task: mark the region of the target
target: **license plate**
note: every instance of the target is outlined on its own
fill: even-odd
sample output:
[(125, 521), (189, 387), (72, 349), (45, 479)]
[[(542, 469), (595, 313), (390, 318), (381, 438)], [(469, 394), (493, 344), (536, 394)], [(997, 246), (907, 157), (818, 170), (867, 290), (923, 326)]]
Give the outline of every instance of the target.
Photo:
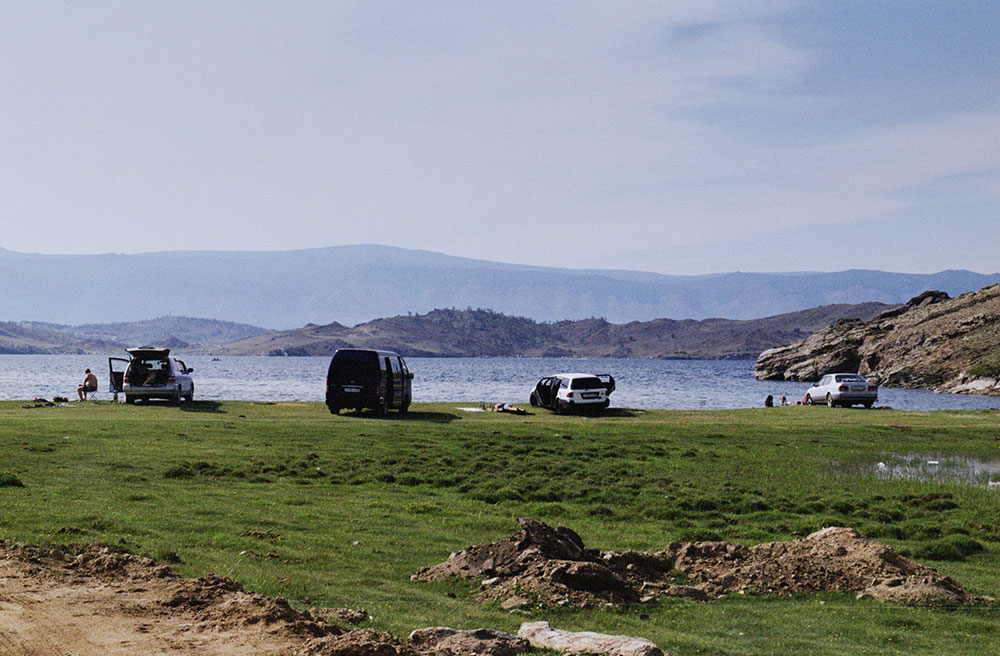
[(582, 396), (583, 399), (596, 399), (600, 397), (600, 393), (583, 393)]
[(361, 387), (357, 386), (344, 386), (343, 391), (347, 393), (358, 393), (361, 391)]

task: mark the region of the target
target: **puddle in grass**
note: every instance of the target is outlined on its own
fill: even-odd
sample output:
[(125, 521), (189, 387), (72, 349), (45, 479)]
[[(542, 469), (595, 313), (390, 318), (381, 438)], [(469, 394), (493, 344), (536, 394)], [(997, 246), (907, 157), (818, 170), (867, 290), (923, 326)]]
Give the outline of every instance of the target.
[(870, 470), (877, 476), (889, 479), (904, 479), (922, 481), (939, 481), (987, 486), (1000, 492), (1000, 461), (996, 460), (985, 461), (969, 457), (957, 456), (942, 456), (923, 454), (886, 455), (883, 460), (871, 466)]

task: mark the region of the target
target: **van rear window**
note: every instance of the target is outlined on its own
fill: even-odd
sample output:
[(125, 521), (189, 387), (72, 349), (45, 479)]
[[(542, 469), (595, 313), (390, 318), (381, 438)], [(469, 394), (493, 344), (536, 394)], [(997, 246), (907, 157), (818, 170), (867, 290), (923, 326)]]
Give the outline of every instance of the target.
[(342, 362), (354, 361), (359, 362), (371, 362), (377, 357), (374, 351), (345, 349), (341, 349), (335, 352), (333, 359), (339, 363)]
[(378, 366), (377, 356), (373, 351), (357, 350), (338, 350), (331, 361), (328, 376), (331, 382), (347, 382), (351, 380), (360, 381), (377, 376)]

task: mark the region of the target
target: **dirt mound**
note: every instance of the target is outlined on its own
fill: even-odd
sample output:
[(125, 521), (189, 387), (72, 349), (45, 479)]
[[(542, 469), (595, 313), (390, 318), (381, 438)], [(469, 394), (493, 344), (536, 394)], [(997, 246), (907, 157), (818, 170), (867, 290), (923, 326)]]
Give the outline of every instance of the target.
[(355, 625), (360, 624), (369, 619), (369, 615), (367, 611), (363, 609), (341, 608), (314, 608), (309, 608), (309, 613), (314, 617)]
[(539, 602), (585, 606), (633, 603), (665, 596), (680, 596), (698, 599), (739, 591), (778, 595), (815, 591), (839, 591), (912, 605), (952, 605), (976, 602), (954, 581), (931, 568), (901, 556), (889, 546), (866, 538), (849, 528), (828, 528), (799, 540), (747, 546), (718, 542), (675, 542), (659, 552), (603, 552), (586, 548), (577, 534), (566, 528), (553, 528), (531, 519), (520, 518), (521, 531), (502, 541), (474, 546), (452, 555), (446, 562), (419, 570), (412, 579), (430, 581), (454, 577), (483, 579), (478, 595), (481, 600), (502, 600), (506, 606)]
[(372, 629), (363, 629), (350, 632), (343, 635), (319, 638), (308, 641), (296, 652), (296, 656), (516, 656), (529, 650), (531, 646), (526, 639), (510, 634), (489, 629), (480, 629), (463, 631), (445, 627), (433, 627), (413, 631), (405, 641), (388, 633)]
[(361, 629), (341, 635), (318, 638), (309, 640), (300, 648), (294, 652), (295, 656), (419, 656), (418, 652), (406, 642), (386, 632), (373, 629)]
[(588, 605), (595, 602), (610, 604), (633, 603), (639, 600), (638, 592), (601, 561), (601, 552), (585, 547), (581, 538), (573, 531), (564, 527), (554, 528), (530, 518), (518, 518), (521, 530), (510, 538), (493, 543), (474, 546), (452, 555), (446, 562), (419, 570), (411, 579), (416, 580), (441, 580), (454, 577), (465, 578), (484, 578), (483, 584), (486, 589), (481, 596), (486, 599), (500, 599), (511, 597), (514, 589), (546, 601), (564, 601), (578, 605)]
[(511, 634), (490, 629), (482, 629), (462, 631), (446, 627), (433, 627), (412, 631), (407, 640), (417, 649), (429, 656), (513, 656), (529, 651), (531, 645), (527, 639)]

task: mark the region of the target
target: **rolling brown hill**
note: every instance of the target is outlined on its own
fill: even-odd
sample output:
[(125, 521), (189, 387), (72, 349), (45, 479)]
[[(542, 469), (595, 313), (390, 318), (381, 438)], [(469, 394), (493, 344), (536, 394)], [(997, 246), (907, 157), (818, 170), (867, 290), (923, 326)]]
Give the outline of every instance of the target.
[(71, 326), (38, 322), (0, 322), (0, 354), (84, 354), (120, 352), (122, 348), (145, 345), (154, 345), (188, 351), (209, 349), (198, 345), (218, 344), (267, 333), (265, 329), (243, 324), (207, 319), (171, 316), (166, 316), (155, 319), (133, 322)]
[(763, 350), (799, 339), (845, 318), (869, 319), (890, 306), (878, 302), (857, 305), (837, 304), (760, 319), (740, 321), (723, 319), (689, 320), (658, 319), (651, 321), (614, 324), (602, 319), (540, 323), (521, 317), (513, 317), (487, 310), (435, 310), (423, 315), (399, 316), (375, 320), (350, 327), (335, 323), (320, 326), (311, 324), (299, 329), (272, 333), (226, 344), (213, 349), (213, 353), (232, 355), (330, 355), (338, 348), (352, 347), (391, 349), (408, 356), (483, 357), (495, 356), (732, 359), (753, 359)]
[(1000, 283), (952, 298), (943, 292), (928, 291), (912, 299), (903, 306), (883, 312), (869, 321), (842, 321), (801, 341), (765, 351), (754, 366), (757, 379), (813, 381), (823, 374), (834, 371), (858, 372), (888, 386), (933, 389), (939, 391), (1000, 395)]

